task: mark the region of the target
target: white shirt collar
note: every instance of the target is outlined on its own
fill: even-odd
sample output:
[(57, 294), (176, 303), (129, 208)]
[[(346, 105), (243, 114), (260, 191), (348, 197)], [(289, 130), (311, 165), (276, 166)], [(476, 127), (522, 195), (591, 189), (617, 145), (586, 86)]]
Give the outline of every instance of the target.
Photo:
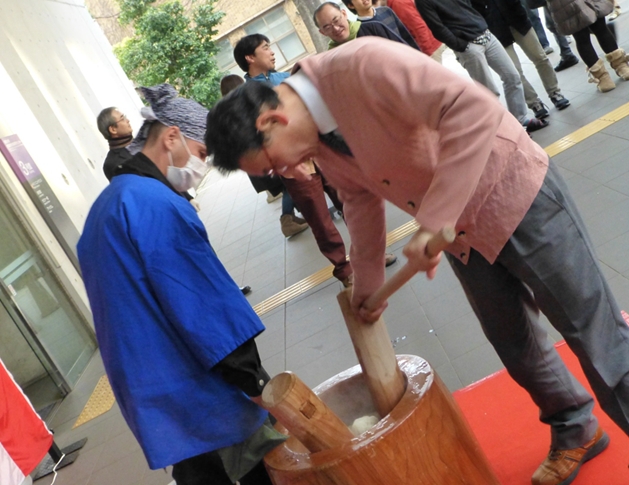
[(338, 125), (317, 89), (304, 72), (300, 70), (283, 81), (293, 89), (305, 104), (321, 134), (325, 134), (333, 131), (337, 129)]

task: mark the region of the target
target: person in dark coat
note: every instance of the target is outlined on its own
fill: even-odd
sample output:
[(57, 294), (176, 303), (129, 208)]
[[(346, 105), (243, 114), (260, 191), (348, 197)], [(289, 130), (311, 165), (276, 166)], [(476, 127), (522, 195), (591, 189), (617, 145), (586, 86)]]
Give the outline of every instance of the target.
[(521, 0), (541, 44), (547, 54), (551, 53), (546, 48), (552, 49), (549, 44), (538, 11), (539, 8), (543, 8), (546, 26), (547, 29), (553, 34), (560, 49), (560, 62), (553, 68), (557, 72), (567, 69), (579, 63), (579, 59), (574, 54), (569, 44), (568, 38), (558, 32), (555, 24), (548, 10), (546, 0)]
[(103, 170), (106, 177), (110, 181), (114, 174), (114, 169), (129, 160), (132, 156), (126, 147), (132, 142), (133, 138), (132, 128), (129, 119), (115, 107), (109, 107), (102, 110), (97, 117), (97, 124), (99, 131), (108, 142), (110, 149), (105, 159), (103, 166)]
[(458, 61), (466, 70), (471, 78), (491, 90), (497, 96), (501, 95), (495, 83), (491, 69), (501, 77), (506, 104), (509, 111), (526, 129), (530, 133), (548, 126), (548, 121), (536, 118), (529, 118), (522, 82), (519, 73), (502, 45), (489, 29), (487, 23), (483, 17), (471, 4), (470, 0), (415, 0), (416, 7), (435, 37), (453, 50)]
[(504, 47), (515, 66), (521, 78), (527, 105), (534, 113), (537, 118), (546, 118), (550, 113), (533, 87), (524, 75), (520, 61), (514, 47), (516, 42), (534, 65), (549, 97), (554, 106), (559, 110), (563, 110), (569, 106), (570, 102), (561, 94), (557, 77), (552, 65), (542, 47), (529, 19), (526, 11), (520, 0), (472, 0), (472, 5), (485, 19), (490, 30), (497, 38)]
[[(380, 37), (407, 45), (409, 44), (396, 33), (381, 22), (377, 21), (373, 21), (363, 22), (359, 20), (351, 21), (348, 19), (347, 12), (334, 2), (328, 1), (323, 3), (314, 11), (313, 20), (318, 27), (320, 33), (330, 39), (328, 47), (332, 49), (349, 41), (364, 36), (373, 36)], [(415, 42), (415, 48), (418, 48)]]
[(380, 22), (400, 37), (411, 47), (421, 50), (413, 37), (407, 28), (402, 22), (391, 8), (385, 6), (373, 7), (371, 0), (342, 0), (347, 8), (353, 12), (361, 23), (372, 22)]

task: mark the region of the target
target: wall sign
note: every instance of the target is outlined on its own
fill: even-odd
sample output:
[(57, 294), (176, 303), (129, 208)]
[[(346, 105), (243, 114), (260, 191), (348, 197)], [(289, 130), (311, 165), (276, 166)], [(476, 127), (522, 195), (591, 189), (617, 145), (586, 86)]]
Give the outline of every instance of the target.
[(0, 150), (16, 175), (29, 196), (77, 270), (80, 272), (76, 250), (76, 246), (80, 235), (48, 183), (40, 171), (18, 136), (14, 134), (0, 139)]

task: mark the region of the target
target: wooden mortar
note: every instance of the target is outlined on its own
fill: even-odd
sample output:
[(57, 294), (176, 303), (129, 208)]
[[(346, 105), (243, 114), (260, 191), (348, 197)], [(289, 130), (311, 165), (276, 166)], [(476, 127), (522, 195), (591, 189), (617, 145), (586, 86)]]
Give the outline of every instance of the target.
[[(417, 356), (401, 355), (396, 357), (400, 368), (406, 379), (406, 389), (401, 399), (394, 409), (371, 429), (344, 443), (322, 451), (311, 453), (292, 436), (284, 443), (266, 455), (265, 462), (274, 485), (500, 485), (482, 451), (450, 393), (426, 361)], [(347, 426), (356, 418), (374, 412), (376, 408), (363, 378), (360, 366), (355, 366), (326, 381), (313, 391)]]

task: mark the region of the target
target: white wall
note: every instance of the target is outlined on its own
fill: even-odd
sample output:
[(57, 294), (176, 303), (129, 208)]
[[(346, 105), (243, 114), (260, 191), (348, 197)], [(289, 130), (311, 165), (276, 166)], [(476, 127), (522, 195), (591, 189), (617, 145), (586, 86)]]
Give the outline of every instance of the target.
[[(96, 128), (96, 116), (104, 107), (117, 106), (128, 116), (136, 130), (140, 125), (139, 108), (143, 105), (111, 51), (111, 47), (98, 26), (88, 13), (82, 0), (0, 0), (0, 138), (17, 133), (78, 231), (82, 230), (90, 206), (107, 183), (102, 171), (102, 163), (109, 147)], [(57, 261), (63, 260), (64, 254), (50, 240), (50, 234), (41, 218), (28, 199), (4, 158), (0, 154), (0, 182), (12, 195), (27, 222), (39, 233)], [(81, 283), (63, 261), (58, 265), (72, 281)]]

